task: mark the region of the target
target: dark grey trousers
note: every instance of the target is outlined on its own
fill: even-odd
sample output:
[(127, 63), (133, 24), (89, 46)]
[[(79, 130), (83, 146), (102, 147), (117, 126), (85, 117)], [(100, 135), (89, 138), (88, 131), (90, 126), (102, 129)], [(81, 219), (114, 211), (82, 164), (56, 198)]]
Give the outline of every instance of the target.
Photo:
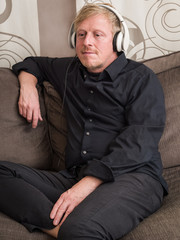
[[(140, 173), (129, 173), (116, 178), (115, 182), (102, 184), (81, 203), (80, 203), (68, 217), (60, 229), (58, 239), (69, 240), (101, 240), (99, 239), (115, 240), (120, 238), (137, 226), (140, 222), (158, 209), (161, 205), (163, 197), (163, 189), (160, 183), (148, 175)], [(75, 179), (68, 179), (61, 174), (61, 172), (56, 173), (52, 173), (45, 171), (36, 170), (25, 166), (7, 162), (0, 162), (0, 210), (25, 226), (30, 231), (43, 228), (50, 229), (54, 227), (49, 216), (53, 205), (64, 191), (72, 187), (78, 181)]]

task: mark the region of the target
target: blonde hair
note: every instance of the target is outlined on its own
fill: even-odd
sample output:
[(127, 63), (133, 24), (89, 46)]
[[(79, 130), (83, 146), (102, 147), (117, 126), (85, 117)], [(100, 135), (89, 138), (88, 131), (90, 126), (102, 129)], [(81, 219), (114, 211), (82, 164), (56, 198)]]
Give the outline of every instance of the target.
[[(102, 4), (86, 4), (79, 12), (76, 17), (73, 23), (74, 25), (74, 31), (76, 32), (79, 25), (79, 24), (87, 18), (91, 16), (98, 15), (102, 14), (103, 15), (112, 23), (112, 27), (113, 35), (115, 35), (115, 33), (121, 31), (121, 23), (118, 17), (113, 12), (106, 8), (100, 5), (102, 5)], [(103, 3), (104, 6), (105, 5), (109, 6), (113, 8), (113, 6), (107, 3)]]

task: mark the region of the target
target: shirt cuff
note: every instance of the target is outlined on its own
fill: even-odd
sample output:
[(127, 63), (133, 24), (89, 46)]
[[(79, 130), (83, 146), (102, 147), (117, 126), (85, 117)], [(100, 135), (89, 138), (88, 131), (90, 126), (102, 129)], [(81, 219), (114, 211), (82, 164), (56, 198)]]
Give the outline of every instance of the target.
[(33, 75), (38, 79), (38, 83), (41, 83), (43, 80), (40, 73), (38, 68), (36, 64), (37, 63), (34, 63), (31, 59), (31, 57), (26, 58), (23, 62), (19, 62), (13, 65), (12, 68), (13, 71), (16, 76), (18, 76), (21, 71), (24, 71)]
[(100, 179), (104, 182), (112, 182), (114, 181), (114, 177), (111, 169), (106, 165), (102, 162), (98, 160), (91, 160), (93, 161), (89, 161), (86, 165), (81, 168), (79, 175), (82, 177), (88, 176), (92, 176)]

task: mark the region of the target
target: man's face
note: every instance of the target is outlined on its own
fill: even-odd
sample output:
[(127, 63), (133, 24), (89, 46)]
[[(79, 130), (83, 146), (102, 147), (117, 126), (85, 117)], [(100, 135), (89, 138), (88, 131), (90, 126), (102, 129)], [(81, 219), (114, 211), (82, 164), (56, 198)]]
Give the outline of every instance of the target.
[(80, 23), (77, 29), (76, 38), (76, 51), (77, 55), (81, 62), (87, 69), (90, 72), (101, 72), (117, 58), (117, 54), (113, 51), (113, 46), (112, 41), (113, 43), (112, 25), (104, 15), (96, 15), (90, 17), (86, 19)]

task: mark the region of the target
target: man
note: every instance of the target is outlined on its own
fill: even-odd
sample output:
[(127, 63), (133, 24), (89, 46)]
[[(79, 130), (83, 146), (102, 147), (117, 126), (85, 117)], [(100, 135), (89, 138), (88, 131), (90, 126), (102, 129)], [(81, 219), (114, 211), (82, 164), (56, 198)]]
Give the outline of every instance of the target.
[(68, 125), (68, 140), (66, 152), (66, 169), (57, 173), (36, 170), (24, 166), (11, 163), (1, 163), (0, 170), (0, 189), (1, 193), (0, 210), (4, 212), (23, 224), (31, 231), (39, 229), (59, 239), (85, 239), (119, 239), (135, 227), (145, 218), (154, 212), (161, 206), (163, 195), (167, 193), (167, 187), (162, 175), (162, 167), (160, 155), (158, 151), (158, 143), (163, 131), (165, 119), (164, 99), (161, 87), (154, 73), (143, 65), (127, 59), (122, 51), (117, 51), (113, 38), (121, 28), (121, 23), (115, 11), (108, 5), (88, 4), (81, 10), (74, 23), (75, 35), (75, 45), (77, 57), (71, 58), (58, 58), (30, 57), (12, 67), (19, 76), (20, 85), (19, 112), (28, 122), (32, 122), (32, 128), (38, 127), (38, 121), (42, 121), (36, 84), (41, 84), (45, 80), (51, 82), (62, 98), (64, 103)]

